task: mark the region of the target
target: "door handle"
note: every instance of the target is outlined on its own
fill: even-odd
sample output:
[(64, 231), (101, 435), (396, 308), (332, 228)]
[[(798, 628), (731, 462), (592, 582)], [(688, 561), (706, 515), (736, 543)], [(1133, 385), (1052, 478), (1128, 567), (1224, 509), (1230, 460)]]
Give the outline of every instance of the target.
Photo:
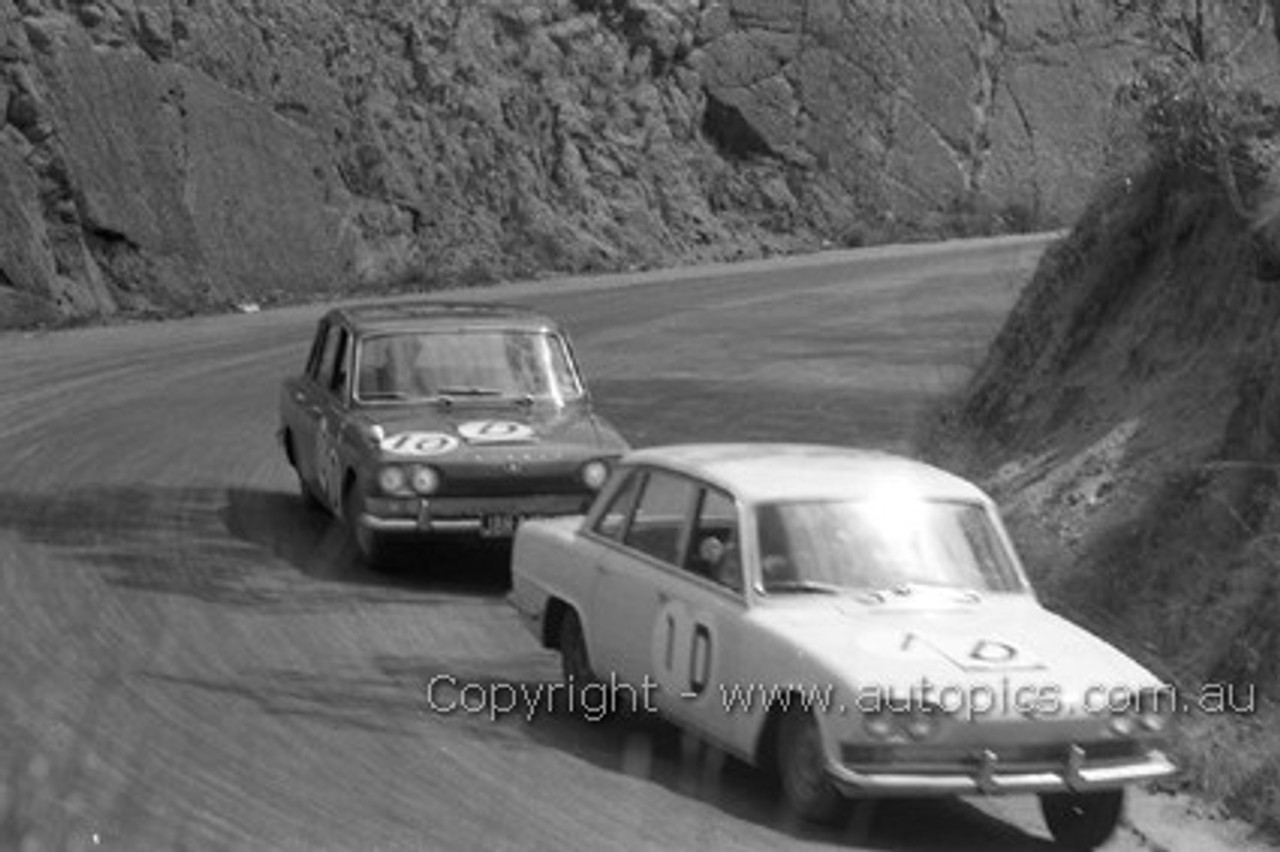
[(293, 397), (294, 401), (301, 404), (306, 402), (306, 394), (300, 391), (293, 392)]

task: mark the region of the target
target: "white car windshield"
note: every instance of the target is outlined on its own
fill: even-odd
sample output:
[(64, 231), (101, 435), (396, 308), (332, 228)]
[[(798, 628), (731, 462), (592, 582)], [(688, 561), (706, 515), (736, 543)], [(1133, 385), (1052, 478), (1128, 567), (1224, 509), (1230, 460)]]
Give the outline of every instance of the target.
[(1024, 587), (1011, 556), (986, 509), (977, 503), (916, 499), (824, 501), (766, 504), (756, 509), (761, 584), (766, 591), (839, 591), (845, 589), (884, 591), (925, 586), (971, 591), (1021, 591)]
[(462, 397), (507, 397), (564, 401), (580, 397), (583, 392), (571, 356), (562, 338), (554, 333), (506, 330), (459, 330), (384, 334), (364, 339), (358, 353), (356, 399), (365, 402), (391, 403)]

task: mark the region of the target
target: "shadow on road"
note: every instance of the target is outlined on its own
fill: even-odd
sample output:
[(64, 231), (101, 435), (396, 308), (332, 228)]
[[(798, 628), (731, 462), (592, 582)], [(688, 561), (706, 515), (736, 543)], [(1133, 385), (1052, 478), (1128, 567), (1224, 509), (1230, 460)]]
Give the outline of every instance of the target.
[[(1048, 841), (1031, 835), (958, 799), (899, 799), (858, 803), (842, 826), (822, 827), (799, 822), (782, 806), (776, 784), (766, 774), (701, 743), (644, 710), (604, 716), (578, 708), (572, 713), (554, 675), (554, 657), (541, 650), (478, 663), (456, 657), (378, 655), (363, 665), (321, 672), (261, 668), (226, 681), (153, 672), (146, 677), (172, 686), (249, 701), (264, 715), (422, 741), (456, 743), (466, 739), (513, 754), (556, 749), (605, 771), (642, 779), (676, 794), (701, 801), (738, 820), (762, 826), (796, 839), (861, 848), (936, 852), (966, 850), (1031, 852), (1056, 848)], [(479, 696), (496, 687), (538, 697), (495, 718)]]
[(500, 597), (509, 586), (509, 548), (450, 546), (425, 551), (408, 548), (397, 554), (390, 573), (374, 572), (360, 565), (339, 526), (321, 513), (308, 511), (295, 496), (273, 491), (195, 487), (138, 486), (81, 488), (61, 493), (0, 492), (0, 532), (11, 532), (22, 541), (53, 551), (47, 557), (34, 551), (22, 555), (29, 570), (49, 570), (43, 561), (98, 568), (107, 583), (124, 589), (183, 596), (221, 605), (304, 608), (345, 603), (411, 602), (417, 604)]
[[(555, 672), (556, 658), (544, 650), (478, 662), (471, 658), (379, 655), (361, 673), (310, 675), (294, 672), (264, 672), (260, 679), (235, 686), (269, 714), (306, 716), (322, 723), (371, 727), (448, 743), (467, 738), (512, 752), (558, 750), (607, 771), (641, 778), (677, 794), (702, 801), (739, 820), (762, 825), (795, 838), (875, 849), (920, 850), (1048, 850), (1056, 847), (957, 799), (891, 800), (859, 803), (842, 826), (820, 827), (799, 822), (782, 806), (775, 782), (763, 772), (706, 745), (643, 709), (607, 714), (600, 703), (570, 708)], [(481, 696), (494, 696), (497, 689), (516, 705), (498, 714)], [(231, 687), (202, 684), (207, 690)]]
[(255, 544), (312, 579), (355, 584), (485, 595), (505, 594), (509, 586), (510, 543), (486, 543), (467, 541), (407, 541), (391, 550), (386, 566), (376, 572), (360, 563), (339, 523), (321, 510), (309, 510), (297, 496), (280, 492), (248, 489), (229, 489), (222, 519), (228, 532), (239, 540)]

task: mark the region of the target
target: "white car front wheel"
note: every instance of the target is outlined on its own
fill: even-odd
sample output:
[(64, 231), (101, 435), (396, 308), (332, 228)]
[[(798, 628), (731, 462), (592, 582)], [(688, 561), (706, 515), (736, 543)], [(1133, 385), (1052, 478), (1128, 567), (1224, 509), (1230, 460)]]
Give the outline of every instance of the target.
[(848, 811), (848, 802), (834, 786), (828, 775), (821, 736), (817, 723), (812, 714), (805, 712), (789, 712), (781, 718), (777, 742), (776, 765), (784, 796), (792, 810), (803, 819), (813, 822), (831, 824), (844, 817)]

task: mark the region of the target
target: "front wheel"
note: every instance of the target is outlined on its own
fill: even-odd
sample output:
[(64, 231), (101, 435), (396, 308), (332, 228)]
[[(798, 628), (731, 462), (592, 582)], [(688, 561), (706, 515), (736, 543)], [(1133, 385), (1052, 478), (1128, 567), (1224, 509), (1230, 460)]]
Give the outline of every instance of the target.
[(816, 720), (810, 713), (791, 712), (782, 717), (777, 739), (776, 765), (784, 796), (792, 810), (801, 818), (816, 823), (831, 824), (841, 820), (848, 812), (848, 802), (831, 781), (827, 771), (821, 735)]
[(1055, 841), (1062, 847), (1072, 850), (1092, 850), (1106, 842), (1116, 830), (1123, 814), (1124, 790), (1109, 790), (1089, 793), (1047, 793), (1040, 796), (1041, 810), (1046, 824)]
[(348, 490), (343, 502), (343, 521), (359, 559), (368, 567), (374, 570), (381, 570), (385, 568), (386, 560), (386, 545), (385, 536), (361, 523), (360, 519), (363, 509), (363, 500), (353, 485)]
[(326, 509), (324, 502), (319, 499), (311, 488), (307, 483), (301, 473), (295, 470), (299, 493), (299, 495), (306, 510), (313, 512), (320, 512)]

